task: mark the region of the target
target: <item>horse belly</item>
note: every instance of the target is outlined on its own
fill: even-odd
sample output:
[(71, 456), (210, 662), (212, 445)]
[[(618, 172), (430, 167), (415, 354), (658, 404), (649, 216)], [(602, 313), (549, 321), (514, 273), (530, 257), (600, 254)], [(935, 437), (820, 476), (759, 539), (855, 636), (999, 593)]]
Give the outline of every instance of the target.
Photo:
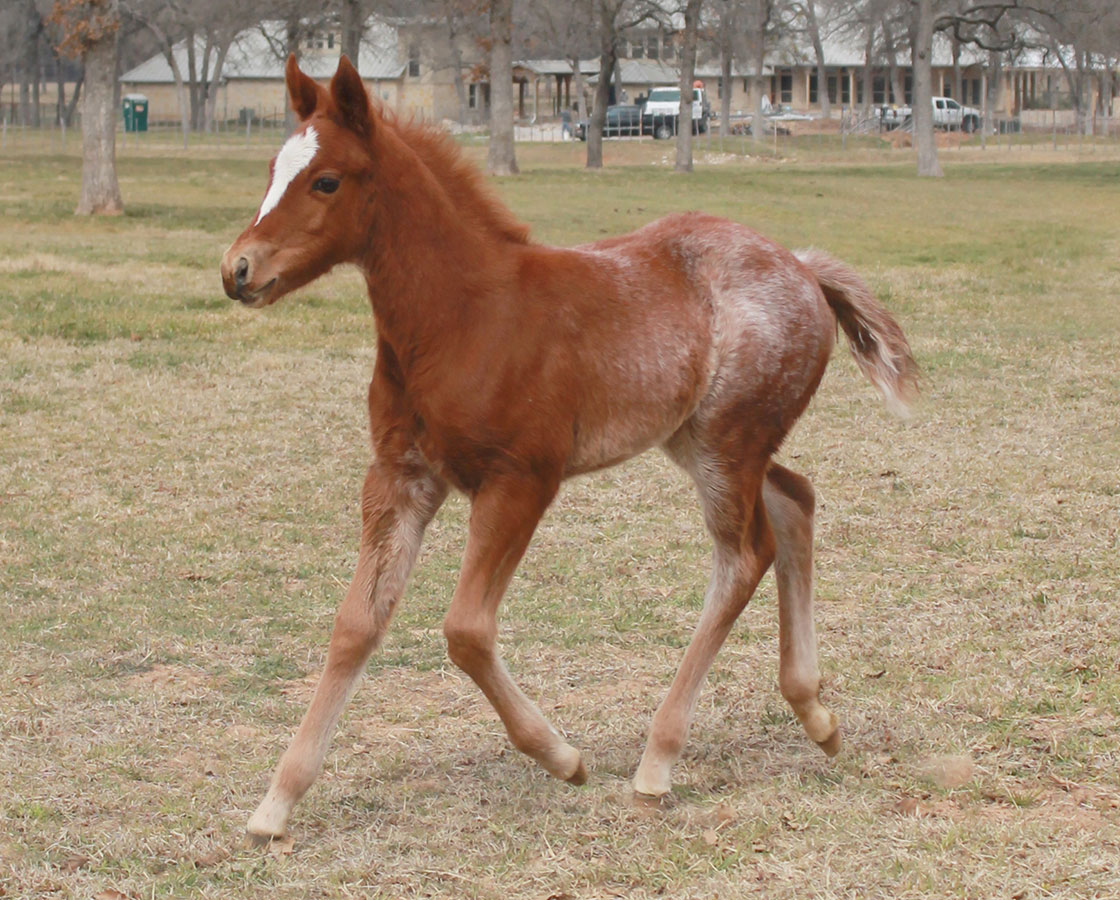
[(708, 354), (702, 348), (662, 343), (646, 354), (633, 347), (633, 353), (616, 355), (603, 369), (597, 383), (586, 392), (577, 414), (573, 430), (572, 450), (566, 466), (566, 474), (575, 474), (604, 468), (632, 457), (667, 440), (695, 410), (707, 387)]

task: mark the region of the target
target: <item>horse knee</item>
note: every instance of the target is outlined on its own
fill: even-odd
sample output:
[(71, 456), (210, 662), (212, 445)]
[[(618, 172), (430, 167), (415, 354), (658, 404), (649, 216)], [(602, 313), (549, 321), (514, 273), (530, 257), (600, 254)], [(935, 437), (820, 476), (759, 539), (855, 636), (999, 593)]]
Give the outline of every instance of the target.
[(811, 672), (782, 670), (779, 674), (779, 687), (782, 695), (788, 703), (796, 709), (806, 704), (817, 700), (820, 687), (820, 678), (816, 672)]
[(469, 673), (476, 670), (493, 655), (494, 635), (492, 630), (483, 625), (467, 622), (449, 615), (444, 622), (443, 628), (448, 650), (448, 656), (455, 665), (464, 671)]

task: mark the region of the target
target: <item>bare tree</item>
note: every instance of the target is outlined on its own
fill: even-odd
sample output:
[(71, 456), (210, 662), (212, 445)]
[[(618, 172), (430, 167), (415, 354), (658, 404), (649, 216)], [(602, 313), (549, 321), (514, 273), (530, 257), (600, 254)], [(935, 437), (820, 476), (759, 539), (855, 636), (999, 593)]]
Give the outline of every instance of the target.
[(122, 11), (130, 15), (145, 27), (155, 39), (161, 53), (172, 72), (179, 111), (183, 146), (187, 146), (189, 133), (191, 129), (191, 108), (186, 81), (175, 50), (177, 44), (184, 35), (193, 40), (193, 29), (189, 24), (192, 18), (188, 10), (176, 0), (121, 0)]
[[(1027, 42), (1047, 51), (1050, 59), (1056, 60), (1061, 67), (1067, 83), (1070, 99), (1076, 115), (1078, 132), (1089, 134), (1095, 132), (1094, 113), (1103, 110), (1112, 98), (1114, 75), (1113, 61), (1120, 45), (1120, 7), (1112, 0), (1035, 0), (1022, 16), (1035, 29), (1037, 36)], [(1093, 81), (1097, 87), (1097, 104), (1093, 104), (1091, 96)]]
[(572, 71), (572, 86), (575, 97), (577, 121), (585, 119), (587, 114), (585, 106), (583, 78), (581, 60), (593, 54), (595, 50), (594, 35), (594, 13), (591, 0), (576, 0), (566, 3), (557, 3), (552, 0), (536, 0), (531, 9), (544, 42), (571, 65)]
[(831, 117), (831, 102), (828, 89), (826, 63), (822, 37), (821, 21), (818, 7), (823, 7), (822, 0), (799, 0), (792, 5), (792, 11), (799, 21), (804, 34), (808, 37), (813, 46), (816, 61), (817, 79), (817, 94), (822, 118), (827, 119)]
[(82, 103), (83, 151), (81, 193), (76, 213), (80, 215), (123, 213), (123, 207), (115, 165), (116, 82), (120, 13), (117, 0), (57, 0), (52, 11), (52, 20), (60, 29), (63, 39), (60, 49), (65, 54), (80, 56), (84, 66), (86, 87)]
[(490, 0), (489, 12), (490, 30), (490, 83), (491, 87), (490, 132), (488, 155), (488, 169), (491, 174), (509, 175), (518, 173), (514, 143), (514, 136), (512, 84), (512, 32), (513, 0)]
[(602, 135), (610, 93), (611, 81), (618, 78), (619, 46), (624, 34), (631, 29), (648, 22), (665, 22), (666, 9), (655, 0), (594, 0), (594, 16), (598, 39), (600, 66), (594, 99), (588, 126), (586, 167), (596, 169), (602, 167)]
[(716, 18), (716, 40), (720, 65), (720, 137), (730, 136), (730, 124), (732, 83), (731, 79), (735, 56), (734, 44), (738, 25), (737, 17), (738, 5), (734, 0), (717, 0), (713, 5)]

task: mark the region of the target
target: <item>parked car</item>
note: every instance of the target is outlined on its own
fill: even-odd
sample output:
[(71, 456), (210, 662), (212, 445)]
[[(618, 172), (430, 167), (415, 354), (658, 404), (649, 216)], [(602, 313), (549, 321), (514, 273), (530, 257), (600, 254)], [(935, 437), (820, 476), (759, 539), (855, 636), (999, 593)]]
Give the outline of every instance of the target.
[[(634, 105), (615, 105), (607, 108), (603, 131), (603, 138), (626, 137), (639, 137), (642, 133), (642, 122), (641, 107)], [(586, 141), (590, 123), (586, 120), (578, 122), (575, 131), (576, 138)]]
[[(666, 86), (652, 88), (645, 104), (642, 109), (642, 132), (652, 134), (657, 139), (667, 139), (676, 134), (681, 97), (679, 87)], [(704, 89), (698, 85), (693, 87), (692, 118), (693, 134), (699, 134), (707, 131), (710, 114), (710, 107)]]
[[(934, 128), (949, 130), (958, 130), (970, 133), (978, 130), (981, 125), (981, 115), (979, 110), (961, 105), (955, 100), (948, 97), (936, 96), (931, 99)], [(880, 117), (887, 128), (906, 127), (912, 120), (912, 109), (908, 106), (876, 108), (875, 114)]]

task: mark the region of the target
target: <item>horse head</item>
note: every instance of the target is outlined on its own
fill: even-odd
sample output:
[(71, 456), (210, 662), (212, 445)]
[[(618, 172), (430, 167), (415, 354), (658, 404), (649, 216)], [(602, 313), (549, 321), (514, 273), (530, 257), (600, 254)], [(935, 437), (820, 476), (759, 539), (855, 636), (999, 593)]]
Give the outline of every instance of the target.
[(251, 307), (264, 307), (342, 263), (357, 261), (366, 246), (374, 212), (372, 181), (375, 173), (374, 132), (378, 121), (357, 71), (344, 55), (327, 90), (301, 71), (293, 54), (286, 64), (286, 84), (292, 108), (300, 124), (270, 163), (270, 184), (255, 218), (225, 253), (220, 267), (226, 295)]

